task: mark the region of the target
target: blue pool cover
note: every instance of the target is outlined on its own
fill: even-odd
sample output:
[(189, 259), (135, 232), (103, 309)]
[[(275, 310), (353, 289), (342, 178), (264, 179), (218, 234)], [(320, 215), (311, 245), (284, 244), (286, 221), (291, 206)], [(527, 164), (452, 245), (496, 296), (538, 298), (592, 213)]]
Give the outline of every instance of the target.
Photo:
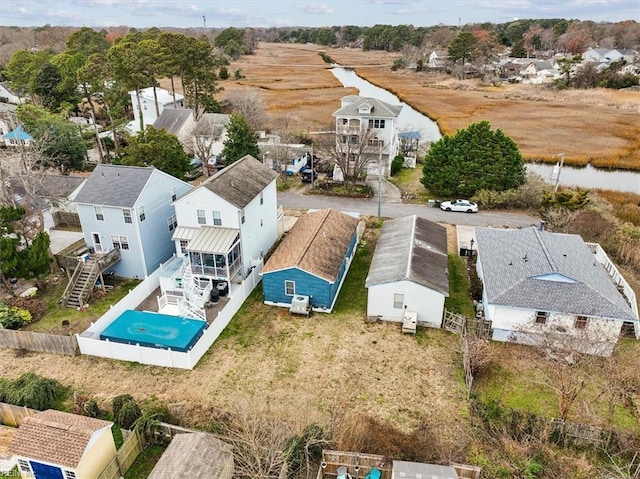
[(177, 351), (186, 352), (195, 344), (202, 334), (207, 323), (201, 320), (191, 319), (151, 312), (131, 310), (127, 310), (112, 322), (100, 335), (101, 340), (107, 339), (114, 342), (166, 349)]

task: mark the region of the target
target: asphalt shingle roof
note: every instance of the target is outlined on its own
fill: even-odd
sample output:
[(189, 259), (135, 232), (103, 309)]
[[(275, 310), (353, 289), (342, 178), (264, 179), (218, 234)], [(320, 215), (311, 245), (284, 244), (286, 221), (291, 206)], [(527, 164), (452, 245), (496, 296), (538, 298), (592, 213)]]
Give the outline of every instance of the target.
[(338, 278), (341, 265), (357, 228), (359, 220), (351, 216), (332, 209), (325, 209), (301, 216), (270, 258), (264, 267), (262, 273), (266, 273), (295, 267), (331, 282), (335, 282)]
[(247, 155), (217, 173), (200, 186), (208, 189), (236, 207), (242, 209), (254, 199), (268, 185), (277, 177), (277, 173), (273, 170), (264, 165), (259, 161), (251, 156)]
[(157, 129), (162, 129), (171, 134), (177, 136), (185, 124), (193, 114), (193, 110), (189, 109), (183, 109), (165, 108), (152, 126)]
[(139, 167), (115, 165), (97, 165), (75, 198), (76, 203), (127, 208), (133, 207), (155, 169), (151, 167)]
[(210, 434), (197, 432), (199, 433), (191, 433), (177, 434), (173, 439), (158, 461), (147, 479), (230, 479), (233, 475), (233, 454), (231, 446)]
[(112, 426), (111, 422), (101, 420), (53, 410), (47, 410), (30, 417), (26, 417), (16, 432), (9, 446), (9, 450), (12, 454), (73, 469), (77, 467), (88, 445), (93, 433), (104, 428)]
[[(335, 111), (332, 115), (335, 116), (348, 116), (370, 118), (397, 118), (402, 109), (402, 105), (392, 105), (373, 98), (359, 97), (354, 95), (350, 95), (343, 98), (343, 100), (347, 99), (353, 102)], [(372, 105), (371, 113), (360, 113), (359, 108), (366, 104)]]
[(379, 284), (406, 280), (411, 281), (447, 295), (449, 291), (447, 245), (447, 234), (445, 228), (437, 224), (415, 215), (385, 221), (382, 228), (371, 264), (366, 282), (367, 287)]
[(534, 227), (518, 230), (505, 230), (486, 228), (476, 228), (477, 247), (488, 303), (552, 312), (632, 321), (636, 319), (630, 307), (605, 270), (580, 236), (541, 231)]

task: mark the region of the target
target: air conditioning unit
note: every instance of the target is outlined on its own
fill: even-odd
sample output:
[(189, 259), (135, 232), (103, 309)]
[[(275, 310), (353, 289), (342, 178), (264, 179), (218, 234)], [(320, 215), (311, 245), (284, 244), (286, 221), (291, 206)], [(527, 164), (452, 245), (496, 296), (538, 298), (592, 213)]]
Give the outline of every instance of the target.
[(303, 314), (308, 316), (310, 311), (310, 305), (309, 296), (299, 295), (295, 295), (292, 299), (290, 310), (291, 314)]

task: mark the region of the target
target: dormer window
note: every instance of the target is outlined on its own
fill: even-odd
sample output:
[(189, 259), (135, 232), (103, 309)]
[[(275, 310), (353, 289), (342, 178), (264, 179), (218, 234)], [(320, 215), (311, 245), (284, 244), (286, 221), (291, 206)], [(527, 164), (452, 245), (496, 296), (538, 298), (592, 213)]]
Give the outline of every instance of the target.
[(372, 113), (374, 108), (373, 107), (371, 104), (367, 103), (360, 105), (358, 112), (359, 111), (360, 114), (370, 114)]

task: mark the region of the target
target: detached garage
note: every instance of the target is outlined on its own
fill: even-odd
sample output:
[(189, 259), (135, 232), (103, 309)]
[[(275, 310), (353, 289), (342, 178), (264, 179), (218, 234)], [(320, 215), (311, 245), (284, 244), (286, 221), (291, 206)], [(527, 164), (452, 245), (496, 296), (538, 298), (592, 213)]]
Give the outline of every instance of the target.
[(414, 215), (385, 221), (379, 237), (365, 285), (368, 289), (367, 313), (369, 317), (389, 321), (404, 322), (405, 316), (416, 316), (418, 324), (440, 328), (444, 310), (444, 302), (449, 293), (447, 243), (446, 228)]

